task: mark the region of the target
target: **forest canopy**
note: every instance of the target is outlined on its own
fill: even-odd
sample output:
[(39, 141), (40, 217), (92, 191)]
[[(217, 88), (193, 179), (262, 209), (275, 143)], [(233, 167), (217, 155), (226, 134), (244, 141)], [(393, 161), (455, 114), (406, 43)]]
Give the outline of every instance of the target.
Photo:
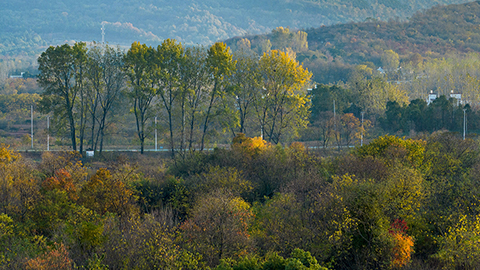
[(241, 134), (234, 138), (230, 148), (192, 154), (175, 162), (154, 152), (147, 158), (129, 152), (128, 157), (116, 154), (87, 160), (72, 152), (46, 152), (32, 160), (2, 145), (0, 153), (0, 267), (11, 269), (73, 269), (77, 267), (92, 269), (342, 269), (347, 267), (355, 269), (449, 269), (459, 268), (474, 269), (479, 265), (480, 250), (477, 244), (479, 235), (478, 142), (449, 132), (438, 132), (425, 138), (405, 139), (388, 135), (379, 137), (364, 146), (333, 155), (321, 155), (322, 151), (311, 152), (298, 142), (288, 146), (272, 145), (258, 138), (249, 138)]

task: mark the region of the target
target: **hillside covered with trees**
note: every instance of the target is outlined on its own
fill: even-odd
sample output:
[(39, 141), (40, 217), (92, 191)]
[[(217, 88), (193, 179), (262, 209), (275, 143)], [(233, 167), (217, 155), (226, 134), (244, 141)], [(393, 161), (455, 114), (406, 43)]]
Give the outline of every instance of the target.
[(105, 26), (105, 40), (112, 44), (118, 44), (127, 46), (136, 41), (152, 45), (160, 43), (164, 39), (171, 38), (187, 44), (212, 44), (217, 41), (247, 34), (261, 34), (279, 26), (290, 26), (293, 30), (342, 23), (364, 21), (367, 17), (385, 21), (389, 19), (397, 18), (404, 20), (415, 12), (429, 8), (433, 6), (468, 2), (464, 0), (424, 0), (420, 1), (406, 0), (338, 0), (332, 1), (316, 0), (274, 1), (270, 0), (252, 1), (222, 1), (216, 0), (202, 1), (192, 0), (179, 2), (170, 0), (154, 1), (145, 0), (137, 1), (76, 1), (70, 0), (54, 1), (43, 1), (24, 0), (20, 1), (4, 1), (0, 6), (2, 13), (0, 40), (0, 55), (12, 55), (38, 52), (38, 46), (56, 45), (71, 41), (101, 41), (102, 22)]
[[(396, 71), (401, 66), (403, 72), (389, 72), (390, 79), (404, 80), (411, 68), (418, 67), (418, 64), (438, 58), (450, 58), (464, 55), (470, 52), (480, 52), (480, 30), (478, 26), (480, 22), (478, 15), (480, 11), (480, 3), (476, 1), (470, 3), (445, 6), (437, 6), (425, 11), (415, 13), (408, 21), (391, 19), (387, 21), (370, 18), (365, 21), (332, 25), (306, 29), (300, 32), (291, 28), (276, 28), (270, 34), (251, 36), (238, 37), (225, 41), (234, 49), (250, 49), (259, 54), (271, 48), (284, 50), (288, 48), (297, 53), (297, 59), (313, 73), (313, 80), (320, 83), (335, 83), (339, 81), (349, 81), (355, 74), (356, 65), (368, 66), (370, 74), (382, 66), (385, 71)], [(303, 42), (302, 46), (298, 46), (299, 40)]]

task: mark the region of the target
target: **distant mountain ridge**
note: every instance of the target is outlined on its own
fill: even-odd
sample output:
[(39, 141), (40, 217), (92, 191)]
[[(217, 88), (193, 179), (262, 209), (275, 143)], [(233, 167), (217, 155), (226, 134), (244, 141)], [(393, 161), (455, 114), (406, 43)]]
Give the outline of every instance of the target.
[(368, 18), (385, 20), (397, 18), (403, 20), (420, 10), (439, 5), (469, 2), (465, 0), (314, 0), (255, 0), (234, 1), (206, 0), (202, 1), (194, 0), (177, 1), (169, 0), (117, 0), (101, 1), (85, 0), (81, 1), (71, 0), (50, 1), (46, 0), (17, 0), (15, 1), (4, 1), (0, 6), (2, 13), (0, 17), (0, 54), (34, 53), (41, 46), (62, 43), (66, 41), (102, 41), (101, 24), (105, 21), (105, 40), (112, 44), (128, 45), (135, 41), (155, 45), (167, 38), (174, 38), (186, 44), (208, 44), (236, 36), (265, 33), (278, 26), (290, 27), (294, 29), (304, 29), (339, 23), (363, 21)]
[(407, 21), (396, 20), (380, 21), (372, 18), (362, 22), (353, 22), (306, 29), (303, 34), (306, 38), (305, 43), (302, 47), (295, 46), (298, 38), (291, 34), (278, 41), (277, 30), (267, 34), (236, 37), (226, 40), (227, 45), (234, 49), (245, 48), (250, 49), (259, 54), (265, 51), (257, 44), (267, 44), (273, 49), (285, 49), (289, 47), (292, 51), (296, 52), (297, 60), (301, 62), (313, 72), (315, 82), (330, 83), (348, 80), (357, 65), (363, 65), (375, 70), (384, 65), (382, 58), (389, 50), (398, 55), (400, 66), (408, 65), (415, 66), (426, 60), (437, 58), (446, 58), (465, 55), (470, 52), (480, 53), (480, 1), (461, 4), (454, 4), (446, 6), (438, 6), (416, 13)]

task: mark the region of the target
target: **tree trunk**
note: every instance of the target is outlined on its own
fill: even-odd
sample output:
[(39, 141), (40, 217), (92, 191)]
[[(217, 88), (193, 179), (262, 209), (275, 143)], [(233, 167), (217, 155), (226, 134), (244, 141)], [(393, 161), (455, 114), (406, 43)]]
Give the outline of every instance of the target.
[(217, 82), (214, 83), (214, 88), (212, 92), (210, 103), (208, 108), (204, 124), (203, 132), (201, 142), (201, 146), (200, 151), (203, 151), (204, 149), (204, 141), (206, 134), (207, 128), (208, 130), (209, 119), (210, 113), (213, 106), (214, 98), (215, 100), (215, 95), (217, 87)]

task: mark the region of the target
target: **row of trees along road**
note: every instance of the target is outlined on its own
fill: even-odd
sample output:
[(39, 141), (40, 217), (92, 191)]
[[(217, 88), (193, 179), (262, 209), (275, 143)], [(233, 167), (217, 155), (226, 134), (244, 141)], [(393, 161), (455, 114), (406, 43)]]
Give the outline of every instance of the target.
[(261, 57), (243, 52), (233, 55), (224, 43), (216, 43), (209, 48), (198, 47), (186, 47), (175, 40), (167, 39), (155, 49), (135, 41), (126, 53), (107, 45), (95, 44), (89, 48), (85, 43), (67, 44), (48, 48), (38, 59), (40, 73), (37, 80), (45, 90), (39, 103), (42, 113), (53, 113), (55, 125), (67, 127), (73, 150), (83, 151), (84, 143), (88, 143), (92, 149), (102, 151), (104, 137), (112, 120), (115, 108), (124, 106), (122, 97), (128, 97), (130, 111), (135, 115), (137, 132), (143, 154), (145, 141), (151, 130), (151, 119), (159, 115), (168, 135), (172, 158), (178, 152), (183, 155), (188, 151), (196, 149), (204, 150), (207, 140), (215, 139), (221, 133), (257, 135), (261, 129), (266, 141), (277, 143), (284, 137), (296, 135), (297, 131), (307, 125), (309, 103), (305, 87), (312, 75), (298, 63), (293, 55), (275, 50), (265, 53)]

